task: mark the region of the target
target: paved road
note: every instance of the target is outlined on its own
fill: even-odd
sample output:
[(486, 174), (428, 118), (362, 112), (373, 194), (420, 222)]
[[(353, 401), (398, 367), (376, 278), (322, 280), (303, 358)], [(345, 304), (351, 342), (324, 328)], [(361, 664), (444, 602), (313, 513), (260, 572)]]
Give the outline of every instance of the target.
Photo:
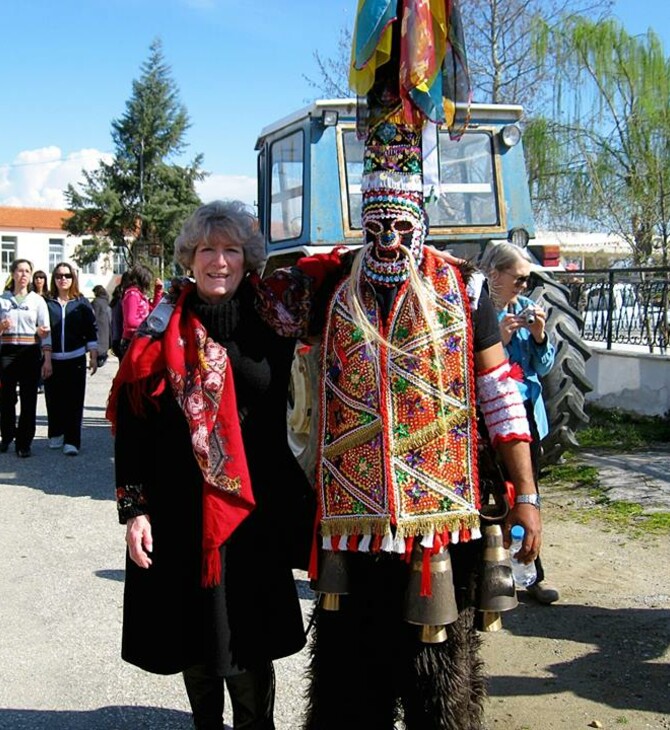
[[(118, 524), (113, 496), (112, 438), (104, 414), (107, 395), (117, 364), (111, 360), (88, 381), (81, 454), (76, 458), (48, 449), (44, 398), (39, 396), (37, 433), (31, 459), (19, 459), (12, 450), (0, 457), (0, 728), (16, 730), (127, 730), (141, 728), (161, 730), (186, 730), (192, 727), (180, 676), (165, 677), (148, 674), (121, 661), (119, 654), (124, 563), (124, 529)], [(278, 730), (297, 729), (301, 699), (302, 656), (276, 663), (280, 693), (276, 709)], [(298, 577), (305, 610), (310, 605), (310, 593), (303, 575)]]
[[(76, 459), (47, 448), (44, 402), (40, 396), (37, 434), (31, 459), (18, 459), (12, 451), (0, 456), (0, 729), (49, 730), (186, 730), (192, 726), (180, 677), (150, 675), (120, 661), (119, 653), (123, 583), (124, 531), (117, 523), (113, 492), (112, 439), (103, 411), (116, 364), (113, 360), (88, 381), (82, 451)], [(278, 695), (276, 714), (278, 730), (296, 730), (302, 706), (304, 654), (277, 663)], [(663, 452), (658, 458), (634, 456), (647, 485), (646, 496), (663, 495), (670, 505), (668, 454)], [(311, 596), (303, 573), (297, 576), (305, 610), (309, 608)], [(630, 473), (631, 461), (623, 461), (610, 467), (624, 471), (628, 483), (638, 478)]]

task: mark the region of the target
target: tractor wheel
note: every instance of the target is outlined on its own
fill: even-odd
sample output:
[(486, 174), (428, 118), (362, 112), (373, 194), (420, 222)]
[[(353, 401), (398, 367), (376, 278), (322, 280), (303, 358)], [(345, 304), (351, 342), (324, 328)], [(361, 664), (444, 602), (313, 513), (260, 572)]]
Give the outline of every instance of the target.
[(585, 411), (585, 395), (594, 388), (586, 375), (585, 365), (592, 353), (581, 337), (582, 317), (569, 303), (569, 290), (544, 272), (536, 271), (532, 276), (530, 297), (547, 312), (547, 332), (556, 349), (555, 363), (550, 372), (542, 379), (543, 395), (549, 423), (549, 432), (543, 441), (543, 453), (541, 466), (558, 463), (564, 451), (578, 446), (576, 431), (588, 422), (589, 418)]
[(312, 345), (298, 344), (293, 359), (289, 389), (287, 420), (289, 445), (311, 483), (314, 485), (317, 449), (318, 411), (319, 398), (320, 350), (319, 344)]

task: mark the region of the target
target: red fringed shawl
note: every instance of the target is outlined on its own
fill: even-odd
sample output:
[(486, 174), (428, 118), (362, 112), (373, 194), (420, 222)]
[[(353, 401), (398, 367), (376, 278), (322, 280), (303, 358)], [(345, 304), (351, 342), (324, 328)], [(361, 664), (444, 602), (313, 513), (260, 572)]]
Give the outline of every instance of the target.
[(193, 452), (203, 475), (203, 490), (202, 585), (206, 587), (218, 584), (221, 578), (220, 547), (248, 515), (255, 505), (241, 434), (232, 372), (225, 349), (208, 337), (204, 327), (183, 302), (194, 287), (189, 284), (181, 291), (172, 316), (162, 337), (141, 335), (134, 338), (113, 382), (106, 415), (114, 432), (116, 427), (118, 398), (122, 387), (126, 386), (133, 412), (141, 416), (145, 400), (155, 401), (169, 383), (189, 425)]

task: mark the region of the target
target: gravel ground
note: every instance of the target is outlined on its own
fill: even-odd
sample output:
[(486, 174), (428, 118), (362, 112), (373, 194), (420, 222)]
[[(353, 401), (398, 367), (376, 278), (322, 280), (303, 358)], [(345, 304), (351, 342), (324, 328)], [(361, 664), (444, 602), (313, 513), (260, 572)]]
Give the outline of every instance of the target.
[[(113, 359), (88, 382), (82, 450), (76, 459), (47, 448), (44, 402), (40, 395), (37, 435), (31, 459), (18, 459), (12, 451), (0, 456), (0, 628), (0, 729), (51, 730), (187, 730), (192, 725), (180, 676), (153, 676), (122, 662), (119, 656), (124, 565), (124, 529), (118, 524), (113, 496), (112, 440), (103, 409), (117, 362)], [(545, 492), (546, 536), (544, 554), (548, 574), (563, 590), (560, 604), (546, 609), (526, 602), (504, 619), (504, 631), (485, 636), (484, 652), (491, 678), (486, 724), (493, 730), (575, 730), (600, 721), (605, 728), (670, 728), (670, 571), (666, 540), (627, 541), (625, 537), (562, 519), (562, 509), (570, 496)], [(303, 703), (304, 654), (277, 662), (276, 730), (298, 730)], [(311, 596), (304, 573), (296, 575), (305, 613), (311, 608)]]

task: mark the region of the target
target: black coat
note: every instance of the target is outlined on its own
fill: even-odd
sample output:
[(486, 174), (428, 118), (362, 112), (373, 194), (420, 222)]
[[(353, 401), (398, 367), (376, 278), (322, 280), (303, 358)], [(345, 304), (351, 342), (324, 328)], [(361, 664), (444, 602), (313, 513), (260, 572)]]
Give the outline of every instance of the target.
[(108, 297), (106, 292), (96, 296), (93, 300), (92, 305), (96, 319), (98, 342), (98, 352), (100, 357), (106, 355), (111, 346), (111, 310)]
[(291, 567), (305, 567), (314, 508), (314, 496), (303, 473), (288, 447), (286, 431), (286, 399), (294, 341), (276, 336), (256, 315), (249, 290), (243, 283), (234, 303), (240, 309), (222, 325), (205, 311), (196, 310), (208, 331), (223, 330), (223, 336), (214, 337), (227, 348), (234, 375), (237, 401), (242, 420), (242, 434), (257, 506), (222, 548), (222, 585), (208, 589), (201, 588), (202, 476), (192, 452), (187, 422), (168, 387), (159, 400), (159, 408), (140, 418), (132, 414), (122, 393), (119, 405), (115, 450), (117, 485), (141, 485), (153, 531), (153, 566), (143, 570), (127, 558), (124, 600), (122, 656), (127, 661), (155, 673), (174, 673), (196, 663), (205, 663), (222, 675), (300, 651), (305, 642), (303, 623)]

